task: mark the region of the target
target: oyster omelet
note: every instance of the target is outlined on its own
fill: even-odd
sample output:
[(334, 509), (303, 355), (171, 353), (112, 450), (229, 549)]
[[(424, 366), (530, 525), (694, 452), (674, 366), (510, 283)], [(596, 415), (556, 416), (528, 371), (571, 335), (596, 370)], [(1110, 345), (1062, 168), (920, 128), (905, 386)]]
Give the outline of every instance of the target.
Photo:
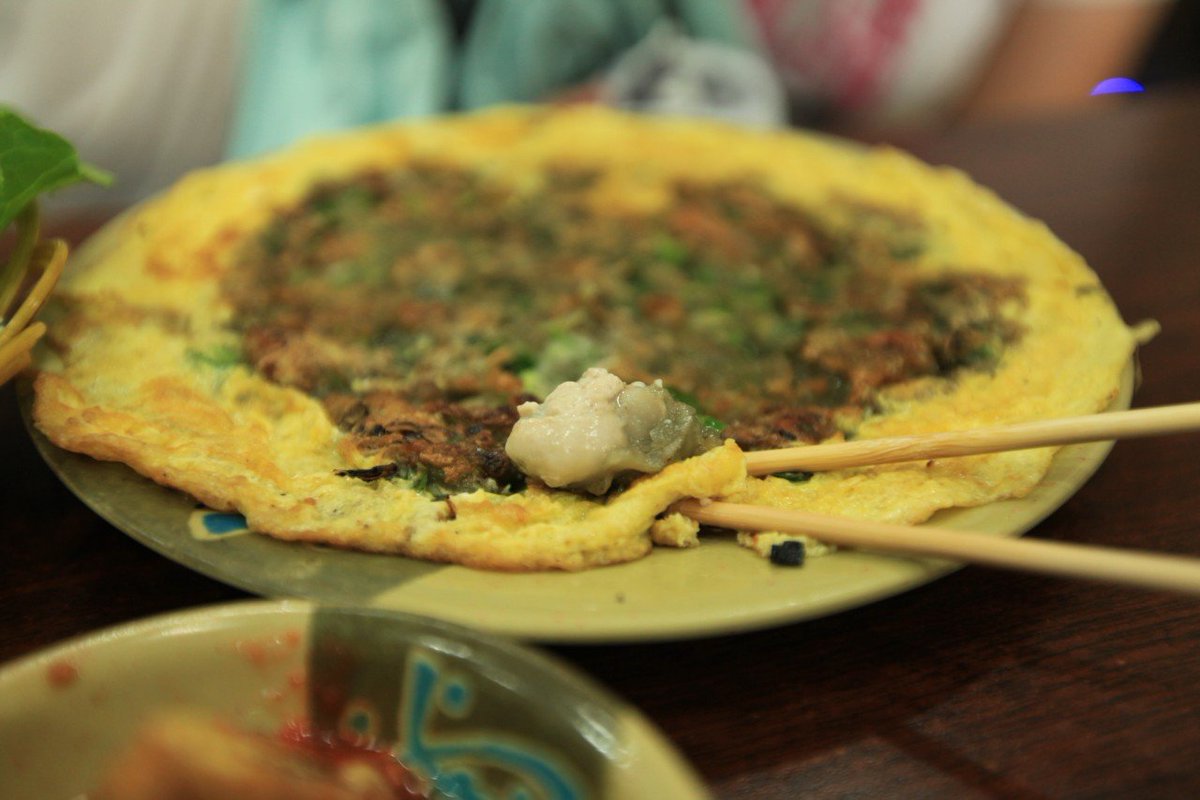
[[(657, 544), (695, 545), (695, 526), (662, 512), (683, 497), (713, 497), (913, 524), (946, 507), (976, 505), (1029, 492), (1050, 466), (1051, 449), (798, 476), (746, 478), (742, 450), (976, 426), (1099, 411), (1112, 401), (1136, 343), (1093, 273), (1042, 225), (1025, 217), (956, 171), (932, 168), (892, 149), (864, 149), (797, 133), (750, 132), (714, 123), (637, 117), (599, 108), (503, 109), (317, 138), (266, 158), (200, 171), (109, 225), (76, 256), (59, 293), (35, 382), (34, 422), (57, 446), (127, 465), (216, 509), (241, 511), (255, 531), (275, 537), (501, 570), (576, 570), (640, 558)], [(504, 447), (522, 411), (591, 367), (643, 384), (647, 404), (681, 403), (676, 421), (696, 434), (687, 459), (649, 449), (648, 474), (622, 472), (603, 495), (527, 480)], [(744, 543), (762, 551), (770, 535), (747, 535)]]

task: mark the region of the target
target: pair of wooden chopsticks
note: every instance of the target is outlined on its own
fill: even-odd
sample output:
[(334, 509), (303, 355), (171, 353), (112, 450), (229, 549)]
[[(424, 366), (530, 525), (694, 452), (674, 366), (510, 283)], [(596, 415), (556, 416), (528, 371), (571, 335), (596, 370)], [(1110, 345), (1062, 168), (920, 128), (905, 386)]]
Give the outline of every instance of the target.
[[(1121, 549), (1023, 539), (998, 538), (967, 532), (873, 522), (736, 503), (684, 500), (673, 508), (703, 524), (739, 530), (776, 531), (810, 536), (832, 544), (881, 551), (946, 558), (954, 561), (1176, 591), (1200, 595), (1200, 559)], [(747, 471), (754, 476), (789, 471), (816, 471), (1116, 439), (1135, 438), (1200, 430), (1200, 402), (971, 430), (752, 452), (746, 454)]]

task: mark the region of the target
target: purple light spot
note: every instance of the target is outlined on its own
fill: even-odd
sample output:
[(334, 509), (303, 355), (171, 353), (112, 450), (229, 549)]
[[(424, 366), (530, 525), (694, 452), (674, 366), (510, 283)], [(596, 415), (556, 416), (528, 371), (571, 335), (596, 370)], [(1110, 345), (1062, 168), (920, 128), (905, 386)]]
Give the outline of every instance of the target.
[(1121, 93), (1132, 93), (1144, 91), (1144, 86), (1137, 81), (1126, 77), (1113, 77), (1101, 81), (1094, 86), (1090, 93), (1091, 96)]

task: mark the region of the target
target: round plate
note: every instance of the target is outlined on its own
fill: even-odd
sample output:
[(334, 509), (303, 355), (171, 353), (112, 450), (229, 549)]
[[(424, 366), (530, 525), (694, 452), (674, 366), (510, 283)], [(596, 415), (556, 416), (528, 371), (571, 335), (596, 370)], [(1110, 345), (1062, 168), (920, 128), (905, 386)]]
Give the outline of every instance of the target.
[[(70, 489), (110, 523), (169, 558), (216, 579), (264, 596), (297, 597), (329, 603), (375, 606), (433, 616), (520, 638), (558, 642), (634, 641), (692, 637), (760, 628), (818, 617), (871, 602), (929, 582), (958, 566), (944, 561), (844, 551), (809, 560), (801, 569), (778, 567), (737, 544), (731, 536), (708, 536), (699, 548), (684, 550), (659, 548), (643, 560), (576, 573), (500, 573), (281, 541), (264, 536), (223, 532), (227, 515), (205, 516), (189, 496), (159, 486), (119, 464), (102, 462), (57, 448), (28, 425), (42, 456)], [(940, 511), (928, 524), (1001, 536), (1020, 536), (1064, 503), (1096, 471), (1111, 448), (1111, 442), (1062, 447), (1043, 481), (1027, 496), (975, 508)], [(1113, 408), (1128, 408), (1132, 390), (1133, 369), (1129, 368)], [(28, 423), (31, 399), (29, 385), (22, 385), (22, 406)]]
[(516, 644), (446, 623), (389, 611), (327, 608), (296, 601), (251, 601), (191, 610), (105, 630), (0, 667), (0, 795), (8, 800), (83, 797), (149, 716), (184, 710), (269, 734), (336, 697), (347, 720), (368, 719), (376, 741), (398, 742), (406, 765), (462, 798), (464, 786), (486, 796), (568, 798), (707, 798), (701, 781), (659, 733), (633, 709), (553, 659)]

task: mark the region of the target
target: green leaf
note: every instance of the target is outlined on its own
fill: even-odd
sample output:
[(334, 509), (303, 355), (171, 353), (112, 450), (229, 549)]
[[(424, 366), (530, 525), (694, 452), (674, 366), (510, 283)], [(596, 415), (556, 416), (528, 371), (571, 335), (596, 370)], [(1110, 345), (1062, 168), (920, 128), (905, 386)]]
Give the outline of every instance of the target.
[(243, 362), (244, 358), (242, 351), (237, 346), (221, 344), (204, 351), (189, 348), (186, 352), (186, 358), (192, 363), (221, 369), (231, 367)]
[(534, 369), (537, 363), (536, 357), (527, 351), (519, 351), (502, 364), (503, 369), (514, 374), (517, 374)]
[(37, 127), (9, 108), (0, 106), (0, 231), (6, 229), (22, 210), (42, 194), (84, 181), (105, 185), (111, 183), (112, 175), (81, 161), (73, 146), (66, 140), (53, 132)]
[(693, 394), (685, 390), (670, 386), (665, 387), (671, 397), (677, 401), (685, 404), (700, 412), (701, 408), (699, 399)]
[(689, 250), (681, 241), (663, 232), (656, 240), (654, 248), (654, 255), (660, 260), (677, 265), (683, 264), (689, 257)]

